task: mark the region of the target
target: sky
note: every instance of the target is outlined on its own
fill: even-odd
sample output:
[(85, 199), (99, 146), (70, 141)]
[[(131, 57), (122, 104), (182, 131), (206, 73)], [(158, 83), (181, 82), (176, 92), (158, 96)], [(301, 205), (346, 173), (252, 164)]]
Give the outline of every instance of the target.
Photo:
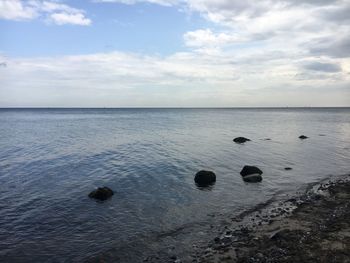
[(150, 0), (0, 0), (0, 107), (306, 107), (350, 106), (350, 0)]

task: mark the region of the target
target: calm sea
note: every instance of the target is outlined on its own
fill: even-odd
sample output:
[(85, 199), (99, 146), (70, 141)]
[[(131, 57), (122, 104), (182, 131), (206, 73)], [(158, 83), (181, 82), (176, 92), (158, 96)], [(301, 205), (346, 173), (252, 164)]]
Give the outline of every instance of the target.
[[(350, 108), (324, 108), (320, 109), (1, 109), (0, 115), (0, 262), (82, 262), (103, 254), (120, 262), (138, 262), (145, 250), (156, 250), (159, 243), (166, 244), (171, 249), (173, 245), (186, 242), (190, 243), (201, 237), (205, 239), (208, 224), (218, 224), (227, 217), (236, 215), (271, 198), (294, 193), (309, 184), (334, 175), (349, 173), (350, 147)], [(196, 187), (193, 181), (195, 173), (202, 169), (213, 170), (217, 176), (217, 182), (212, 188), (204, 190)], [(239, 173), (244, 165), (255, 165), (263, 170), (263, 182), (255, 184), (248, 184), (243, 182)], [(108, 201), (101, 203), (88, 198), (88, 193), (98, 186), (109, 186), (116, 194)], [(236, 144), (231, 140), (238, 136), (244, 136), (253, 140), (243, 145)], [(302, 134), (310, 137), (306, 140), (297, 139)], [(291, 171), (284, 171), (286, 166), (293, 167)]]

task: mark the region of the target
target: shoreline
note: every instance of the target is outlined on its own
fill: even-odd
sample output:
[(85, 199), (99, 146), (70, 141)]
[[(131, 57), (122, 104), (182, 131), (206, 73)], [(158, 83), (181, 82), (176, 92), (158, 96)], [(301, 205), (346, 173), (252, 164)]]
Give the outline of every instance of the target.
[[(131, 251), (130, 246), (117, 248), (102, 254), (91, 257), (83, 262), (117, 262), (174, 263), (217, 263), (221, 262), (256, 263), (270, 262), (274, 263), (283, 262), (287, 263), (304, 262), (337, 263), (350, 262), (350, 220), (346, 220), (350, 217), (350, 174), (341, 175), (328, 177), (318, 182), (311, 183), (293, 195), (287, 194), (284, 199), (278, 199), (274, 197), (247, 210), (233, 217), (227, 214), (225, 218), (216, 217), (216, 224), (205, 227), (201, 226), (197, 228), (185, 227), (166, 234), (159, 234), (152, 238), (146, 243), (136, 240)], [(192, 237), (193, 231), (197, 234), (203, 230), (203, 235)]]
[(219, 235), (209, 242), (208, 246), (202, 248), (189, 258), (183, 260), (179, 258), (172, 262), (236, 262), (240, 263), (257, 262), (325, 262), (350, 262), (350, 174), (334, 180), (330, 179), (309, 186), (303, 195), (274, 204), (273, 202), (262, 204), (254, 209), (244, 212), (233, 220), (239, 223), (238, 229), (233, 223), (232, 226), (224, 226)]

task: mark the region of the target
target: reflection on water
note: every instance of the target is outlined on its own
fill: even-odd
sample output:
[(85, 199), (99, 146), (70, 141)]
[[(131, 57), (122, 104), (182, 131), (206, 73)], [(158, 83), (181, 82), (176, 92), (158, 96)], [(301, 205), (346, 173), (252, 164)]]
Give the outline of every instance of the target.
[[(190, 240), (213, 220), (212, 214), (235, 215), (278, 194), (295, 191), (304, 185), (332, 175), (349, 172), (350, 122), (350, 109), (98, 109), (76, 109), (24, 110), (0, 110), (0, 260), (5, 261), (82, 261), (100, 254), (118, 252), (113, 256), (123, 258), (131, 257), (131, 246), (136, 256), (138, 250), (148, 249), (160, 236), (169, 235), (170, 243), (178, 240), (171, 235), (180, 235), (183, 240)], [(239, 173), (244, 165), (255, 165), (263, 170), (263, 182), (256, 184), (244, 183)], [(217, 176), (215, 185), (205, 189), (196, 187), (193, 180), (195, 173), (202, 169), (213, 170)], [(116, 192), (110, 200), (102, 203), (87, 198), (88, 192), (99, 186), (108, 186)], [(238, 136), (244, 136), (253, 140), (241, 145), (236, 144), (231, 140)], [(307, 140), (297, 139), (302, 134), (309, 136)], [(286, 166), (293, 167), (291, 171), (284, 171)]]

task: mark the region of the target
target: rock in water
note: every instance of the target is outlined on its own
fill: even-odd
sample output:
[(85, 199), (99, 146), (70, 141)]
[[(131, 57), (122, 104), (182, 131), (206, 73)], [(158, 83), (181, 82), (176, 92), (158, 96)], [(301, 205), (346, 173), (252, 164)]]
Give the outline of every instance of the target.
[(247, 166), (244, 166), (240, 173), (243, 176), (254, 174), (259, 174), (261, 175), (263, 173), (258, 167), (254, 166), (250, 166), (246, 165)]
[(240, 143), (240, 144), (244, 143), (248, 141), (250, 141), (250, 139), (243, 137), (238, 137), (232, 140), (236, 143)]
[(92, 198), (103, 201), (106, 200), (111, 197), (114, 193), (110, 188), (106, 187), (100, 187), (90, 193), (88, 196), (91, 198)]
[(198, 186), (203, 187), (211, 185), (215, 183), (216, 181), (216, 177), (215, 173), (211, 171), (202, 170), (198, 172), (197, 172), (195, 176), (194, 180), (197, 185)]
[(302, 135), (298, 137), (300, 138), (298, 139), (307, 139), (308, 137), (304, 135)]
[(254, 166), (244, 166), (240, 173), (242, 176), (244, 181), (249, 182), (260, 182), (262, 181), (262, 177), (261, 175), (263, 172), (258, 168)]

